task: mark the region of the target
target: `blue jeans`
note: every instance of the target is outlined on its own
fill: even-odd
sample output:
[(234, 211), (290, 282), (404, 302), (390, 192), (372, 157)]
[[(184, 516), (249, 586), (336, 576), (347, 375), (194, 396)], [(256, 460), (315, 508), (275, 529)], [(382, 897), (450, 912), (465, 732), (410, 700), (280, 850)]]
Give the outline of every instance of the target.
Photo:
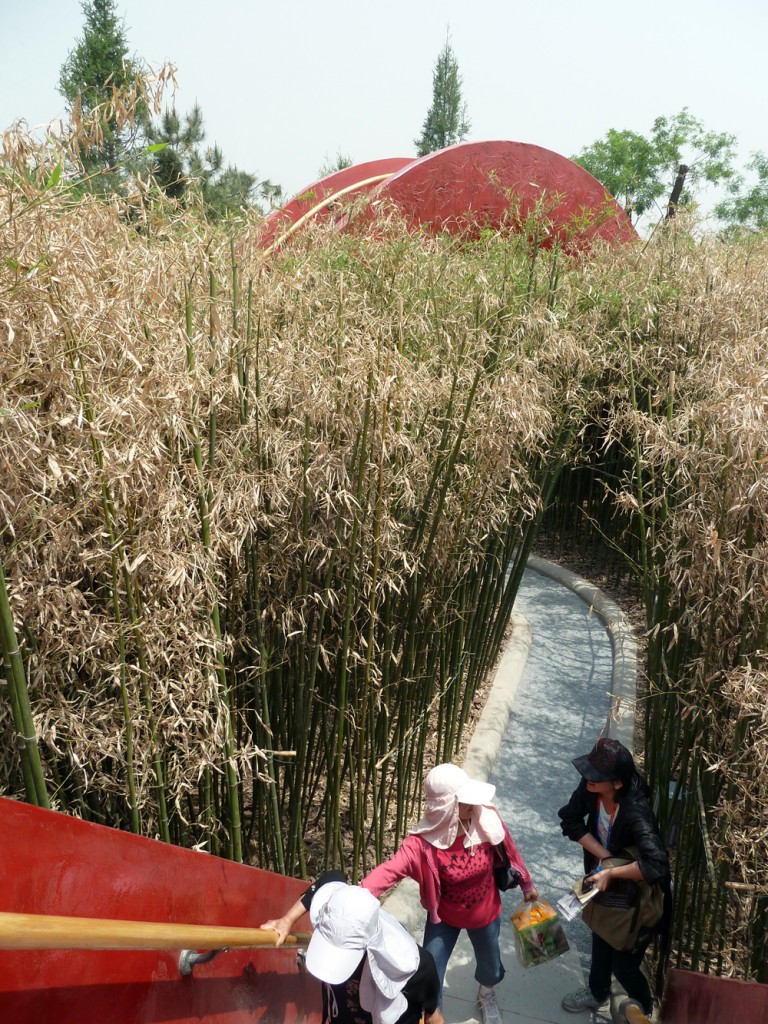
[[(500, 955), (499, 942), (501, 913), (497, 918), (484, 927), (476, 929), (466, 929), (474, 950), (476, 962), (475, 979), (484, 986), (494, 986), (503, 979), (505, 972)], [(441, 922), (436, 924), (427, 919), (424, 934), (424, 948), (432, 954), (436, 965), (440, 983), (441, 1001), (443, 983), (448, 961), (462, 929)]]

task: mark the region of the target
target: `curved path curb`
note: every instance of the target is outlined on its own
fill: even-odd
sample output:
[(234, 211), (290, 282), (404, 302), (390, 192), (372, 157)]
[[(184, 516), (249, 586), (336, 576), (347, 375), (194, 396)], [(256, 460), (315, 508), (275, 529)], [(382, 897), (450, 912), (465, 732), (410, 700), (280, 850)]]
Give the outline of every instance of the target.
[(585, 579), (560, 566), (536, 556), (530, 556), (527, 565), (531, 569), (559, 582), (581, 598), (602, 620), (610, 637), (613, 654), (613, 664), (611, 694), (612, 702), (608, 714), (606, 734), (620, 741), (630, 750), (634, 750), (634, 706), (636, 695), (638, 646), (634, 630), (627, 617), (618, 604)]

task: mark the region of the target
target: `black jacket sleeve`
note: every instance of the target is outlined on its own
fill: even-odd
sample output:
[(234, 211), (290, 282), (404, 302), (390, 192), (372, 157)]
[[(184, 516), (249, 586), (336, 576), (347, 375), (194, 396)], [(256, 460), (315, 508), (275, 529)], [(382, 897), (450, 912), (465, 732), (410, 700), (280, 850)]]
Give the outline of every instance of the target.
[(415, 1012), (414, 1020), (419, 1020), (424, 1014), (431, 1015), (437, 1007), (439, 998), (439, 981), (436, 966), (431, 954), (419, 945), (420, 960), (418, 968), (408, 981), (402, 991), (408, 1002), (409, 1008)]
[(342, 882), (346, 883), (346, 879), (344, 875), (341, 871), (332, 869), (323, 872), (301, 897), (301, 901), (307, 911), (309, 911), (312, 899), (320, 887), (329, 882)]
[(669, 861), (667, 852), (662, 842), (649, 802), (644, 799), (637, 801), (630, 801), (621, 809), (625, 812), (621, 824), (621, 829), (617, 830), (616, 841), (611, 843), (622, 848), (633, 847), (637, 848), (637, 861), (645, 881), (649, 884), (660, 883), (664, 888), (668, 885), (670, 877)]
[(583, 780), (573, 792), (568, 803), (558, 811), (561, 823), (561, 828), (563, 835), (577, 843), (583, 836), (591, 833), (587, 823), (589, 816), (596, 810), (596, 802), (587, 791), (586, 784)]

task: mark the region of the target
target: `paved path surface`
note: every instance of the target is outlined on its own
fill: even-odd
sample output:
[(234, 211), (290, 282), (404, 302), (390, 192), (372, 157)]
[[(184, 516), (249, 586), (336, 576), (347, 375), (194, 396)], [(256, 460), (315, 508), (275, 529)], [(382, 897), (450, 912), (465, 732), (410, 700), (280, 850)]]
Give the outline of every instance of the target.
[[(590, 750), (606, 722), (612, 692), (627, 686), (614, 676), (616, 657), (623, 649), (613, 627), (621, 611), (582, 580), (535, 559), (541, 569), (554, 571), (559, 580), (528, 568), (515, 605), (516, 625), (512, 642), (501, 662), (484, 713), (475, 730), (464, 764), (471, 777), (488, 779), (497, 786), (496, 805), (509, 827), (543, 898), (555, 903), (582, 870), (582, 848), (561, 836), (557, 811), (567, 800), (579, 779), (570, 759)], [(524, 970), (516, 960), (509, 917), (520, 899), (519, 890), (503, 894), (502, 957), (508, 974), (496, 990), (505, 1024), (552, 1024), (609, 1022), (609, 1013), (569, 1014), (559, 1006), (564, 993), (584, 986), (589, 965), (589, 932), (579, 920), (565, 925), (571, 951), (553, 962)], [(472, 947), (463, 932), (448, 966), (443, 997), (445, 1024), (478, 1020)], [(421, 940), (423, 915), (415, 888), (406, 882), (386, 904)], [(626, 721), (610, 731), (631, 747), (631, 725)]]

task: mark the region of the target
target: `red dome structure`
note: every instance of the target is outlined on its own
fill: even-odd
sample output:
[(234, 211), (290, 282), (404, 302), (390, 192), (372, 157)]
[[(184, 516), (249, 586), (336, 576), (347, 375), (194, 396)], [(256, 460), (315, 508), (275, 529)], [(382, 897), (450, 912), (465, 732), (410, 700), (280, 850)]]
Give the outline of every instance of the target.
[[(395, 207), (411, 226), (476, 238), (483, 230), (525, 230), (542, 248), (557, 244), (570, 251), (581, 250), (599, 238), (610, 243), (632, 241), (638, 237), (627, 215), (600, 183), (581, 166), (554, 152), (535, 145), (509, 141), (460, 143), (417, 159), (398, 158), (368, 162), (344, 169), (310, 185), (283, 207), (267, 216), (259, 245), (270, 252), (285, 244), (306, 222), (333, 217), (340, 231), (356, 224), (375, 221), (381, 213)], [(363, 194), (368, 198), (362, 210), (350, 215), (351, 201)]]
[(413, 162), (412, 158), (390, 158), (358, 164), (338, 171), (314, 182), (298, 193), (281, 208), (273, 211), (266, 217), (260, 242), (260, 247), (267, 248), (275, 243), (279, 244), (293, 233), (293, 229), (310, 219), (317, 221), (327, 218), (334, 210), (341, 199), (347, 196), (357, 196), (364, 192), (372, 190), (400, 170)]

